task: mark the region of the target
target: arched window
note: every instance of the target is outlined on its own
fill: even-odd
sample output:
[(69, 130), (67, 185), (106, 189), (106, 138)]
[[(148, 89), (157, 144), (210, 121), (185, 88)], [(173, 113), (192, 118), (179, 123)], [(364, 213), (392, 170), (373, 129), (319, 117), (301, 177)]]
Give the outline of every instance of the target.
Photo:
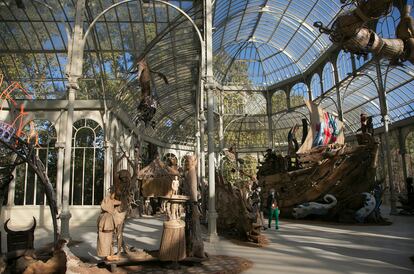
[(311, 80), (311, 88), (313, 99), (315, 99), (319, 97), (322, 93), (320, 78), (318, 74), (316, 73), (315, 73)]
[(393, 7), (390, 14), (387, 16), (381, 17), (378, 21), (376, 28), (376, 31), (379, 36), (385, 38), (396, 38), (396, 34), (395, 32), (401, 16), (399, 11), (397, 7)]
[(171, 153), (167, 153), (163, 156), (162, 161), (165, 162), (168, 166), (177, 165), (178, 165), (178, 159), (175, 154)]
[(337, 58), (337, 65), (339, 81), (343, 80), (344, 79), (348, 76), (348, 73), (352, 73), (352, 67), (351, 54), (342, 50), (341, 50)]
[(272, 96), (272, 113), (276, 113), (287, 109), (287, 99), (286, 92), (282, 90), (277, 90)]
[(304, 100), (308, 100), (309, 99), (308, 92), (308, 88), (305, 83), (300, 82), (300, 83), (295, 84), (292, 88), (290, 92), (290, 106), (293, 107), (299, 106), (304, 104)]
[(103, 198), (104, 162), (104, 152), (103, 145), (104, 135), (102, 127), (95, 121), (88, 119), (83, 119), (73, 123), (72, 150), (71, 179), (70, 192), (70, 205), (95, 205), (99, 204)]
[[(50, 181), (54, 188), (56, 185), (57, 163), (57, 151), (55, 147), (57, 136), (56, 130), (53, 124), (47, 120), (33, 120), (26, 125), (23, 129), (27, 137), (27, 141), (31, 143), (35, 146), (35, 152), (44, 165)], [(27, 163), (16, 167), (15, 190), (14, 204), (19, 205), (45, 205), (46, 200), (44, 190), (42, 185), (34, 171), (30, 169)]]
[(323, 92), (327, 92), (330, 89), (335, 85), (334, 75), (333, 66), (329, 61), (324, 67), (322, 76), (323, 84)]

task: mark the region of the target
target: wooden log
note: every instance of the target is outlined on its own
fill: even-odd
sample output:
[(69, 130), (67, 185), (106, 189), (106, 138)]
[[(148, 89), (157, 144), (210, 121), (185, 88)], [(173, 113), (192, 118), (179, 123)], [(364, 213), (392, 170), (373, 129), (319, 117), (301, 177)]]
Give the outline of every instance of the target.
[(197, 160), (196, 156), (192, 155), (186, 155), (185, 158), (186, 159), (185, 166), (186, 171), (185, 174), (185, 181), (184, 190), (186, 194), (190, 197), (191, 205), (191, 218), (185, 219), (191, 222), (188, 227), (190, 227), (189, 236), (188, 234), (187, 251), (189, 257), (195, 257), (204, 258), (204, 247), (201, 233), (200, 218), (201, 214), (198, 207), (197, 202), (198, 195), (197, 184), (197, 174), (196, 170), (197, 164)]
[(161, 240), (159, 255), (159, 259), (162, 261), (178, 261), (182, 260), (186, 258), (186, 252), (185, 229), (185, 223), (181, 220), (171, 220), (169, 221), (165, 221), (163, 227), (164, 228)]

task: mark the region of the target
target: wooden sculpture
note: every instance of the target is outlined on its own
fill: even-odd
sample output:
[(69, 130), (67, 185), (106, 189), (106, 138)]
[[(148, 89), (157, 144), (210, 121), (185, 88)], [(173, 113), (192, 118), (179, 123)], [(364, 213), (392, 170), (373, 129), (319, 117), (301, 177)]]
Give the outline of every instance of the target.
[(200, 218), (201, 214), (198, 204), (197, 171), (196, 173), (197, 165), (197, 157), (193, 155), (185, 155), (185, 183), (184, 188), (185, 194), (190, 197), (187, 213), (189, 213), (188, 219), (186, 218), (188, 230), (187, 236), (188, 240), (187, 251), (188, 256), (193, 257), (197, 257), (202, 258), (205, 256), (204, 251), (204, 247), (202, 238), (201, 233)]
[(397, 38), (392, 39), (380, 37), (368, 26), (369, 22), (376, 20), (390, 12), (393, 2), (392, 0), (357, 0), (353, 1), (341, 1), (347, 5), (354, 4), (356, 8), (348, 12), (339, 15), (333, 23), (331, 28), (323, 26), (321, 22), (315, 22), (313, 26), (318, 27), (321, 33), (325, 33), (330, 35), (330, 39), (336, 44), (340, 45), (345, 50), (355, 54), (364, 55), (372, 53), (379, 59), (388, 59), (392, 61), (392, 64), (396, 64), (400, 61), (409, 61), (414, 64), (414, 50), (413, 27), (413, 20), (410, 15), (410, 6), (405, 6), (402, 18), (397, 28)]
[(159, 72), (151, 71), (146, 60), (147, 59), (141, 59), (137, 64), (137, 69), (130, 73), (136, 73), (140, 84), (141, 90), (141, 95), (140, 102), (137, 109), (139, 113), (138, 120), (142, 120), (145, 124), (146, 127), (154, 116), (156, 112), (157, 108), (157, 103), (156, 99), (152, 96), (151, 91), (151, 72), (156, 74), (163, 79), (166, 84), (168, 84), (168, 80), (165, 75)]
[[(131, 176), (128, 170), (120, 170), (114, 179), (114, 184), (109, 195), (104, 198), (101, 204), (101, 213), (98, 219), (98, 234), (97, 255), (105, 258), (110, 261), (115, 261), (120, 259), (120, 255), (124, 247), (123, 238), (123, 230), (127, 212), (130, 205), (130, 188)], [(115, 256), (112, 244), (112, 239), (114, 235), (117, 240), (117, 253)]]
[(178, 169), (173, 168), (168, 166), (157, 157), (157, 158), (150, 163), (150, 164), (139, 171), (138, 178), (141, 182), (141, 192), (144, 198), (150, 197), (169, 196), (172, 194), (171, 183), (174, 177), (179, 175)]
[(237, 237), (240, 239), (257, 243), (259, 242), (261, 225), (256, 223), (256, 212), (254, 211), (245, 189), (249, 184), (250, 178), (242, 179), (239, 175), (240, 173), (236, 163), (237, 161), (233, 153), (227, 153), (223, 158), (219, 169), (216, 173), (216, 204), (218, 216), (217, 223), (217, 227), (220, 233), (227, 233)]
[(9, 228), (8, 225), (10, 219), (7, 220), (4, 225), (4, 229), (7, 233), (7, 251), (9, 252), (17, 250), (27, 250), (34, 249), (34, 231), (36, 227), (36, 220), (33, 216), (33, 224), (29, 229), (16, 231)]
[[(177, 262), (182, 260), (186, 258), (186, 244), (185, 229), (186, 225), (184, 221), (181, 219), (182, 215), (182, 209), (183, 204), (187, 202), (189, 198), (188, 196), (179, 195), (175, 194), (172, 194), (168, 196), (160, 196), (159, 198), (165, 201), (166, 207), (166, 219), (163, 224), (163, 231), (161, 239), (159, 254), (159, 259), (163, 261), (168, 261)], [(175, 184), (174, 182), (171, 182), (171, 186)], [(171, 189), (171, 193), (175, 192)]]
[[(366, 115), (362, 115), (361, 120), (364, 133), (362, 133), (363, 137), (359, 138), (360, 144), (356, 146), (351, 146), (340, 142), (340, 134), (333, 140), (334, 133), (343, 131), (340, 124), (335, 125), (335, 119), (326, 119), (322, 117), (331, 117), (322, 110), (311, 108), (311, 126), (307, 137), (297, 154), (298, 167), (294, 170), (276, 168), (269, 156), (258, 171), (259, 184), (266, 194), (273, 187), (279, 194), (279, 207), (284, 216), (300, 218), (310, 215), (319, 215), (331, 220), (337, 220), (352, 219), (357, 222), (360, 215), (358, 206), (362, 204), (363, 199), (368, 199), (366, 193), (373, 191), (375, 184), (375, 178), (377, 163), (379, 143), (372, 136)], [(344, 218), (351, 213), (353, 218)], [(320, 131), (324, 131), (324, 136), (319, 135)], [(323, 127), (322, 124), (330, 127)]]

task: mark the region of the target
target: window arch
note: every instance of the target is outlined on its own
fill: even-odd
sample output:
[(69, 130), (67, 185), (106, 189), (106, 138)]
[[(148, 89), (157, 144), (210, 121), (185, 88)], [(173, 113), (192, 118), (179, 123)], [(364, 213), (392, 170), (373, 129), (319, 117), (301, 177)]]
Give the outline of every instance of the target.
[[(23, 131), (27, 137), (27, 141), (35, 146), (35, 152), (44, 165), (50, 181), (54, 188), (56, 187), (57, 163), (57, 150), (55, 147), (57, 136), (56, 130), (52, 122), (45, 120), (33, 120), (24, 126)], [(30, 169), (27, 163), (21, 165), (16, 168), (15, 189), (15, 194), (14, 201), (15, 205), (45, 205), (46, 200), (43, 187), (34, 171)]]
[(286, 92), (282, 90), (277, 90), (272, 96), (272, 113), (276, 113), (287, 109), (287, 99)]
[(354, 55), (355, 65), (356, 63), (356, 69), (358, 69), (360, 68), (366, 63), (370, 60), (372, 59), (372, 53), (368, 53), (367, 55)]
[(163, 156), (162, 161), (165, 163), (169, 166), (176, 165), (178, 165), (178, 160), (177, 156), (173, 153), (167, 153)]
[(381, 37), (388, 38), (396, 38), (396, 28), (400, 20), (401, 16), (400, 12), (397, 7), (393, 7), (390, 14), (388, 16), (382, 17), (379, 19), (377, 24), (376, 29), (377, 34)]
[(88, 119), (83, 119), (73, 123), (72, 148), (71, 177), (70, 194), (70, 205), (96, 205), (100, 203), (103, 198), (104, 164), (104, 151), (103, 147), (104, 133), (102, 127), (95, 121)]
[(338, 53), (337, 62), (338, 75), (339, 81), (340, 81), (344, 79), (348, 76), (348, 73), (352, 73), (352, 67), (351, 54), (342, 50), (341, 50), (339, 54)]
[(322, 75), (323, 85), (323, 92), (325, 92), (332, 88), (335, 84), (334, 74), (333, 67), (332, 63), (328, 62), (324, 67)]
[(293, 107), (299, 106), (304, 104), (304, 100), (308, 100), (309, 98), (307, 85), (301, 82), (296, 84), (292, 87), (292, 88), (290, 92), (290, 106)]
[(322, 93), (322, 91), (320, 79), (319, 74), (315, 73), (312, 78), (311, 81), (311, 88), (313, 99), (315, 99), (319, 97)]

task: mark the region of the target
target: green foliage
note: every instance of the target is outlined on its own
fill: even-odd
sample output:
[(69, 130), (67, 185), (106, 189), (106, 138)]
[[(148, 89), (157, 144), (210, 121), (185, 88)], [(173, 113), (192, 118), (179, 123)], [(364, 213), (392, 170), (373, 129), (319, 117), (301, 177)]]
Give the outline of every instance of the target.
[(250, 86), (251, 82), (249, 78), (248, 67), (247, 63), (241, 60), (235, 60), (231, 66), (229, 67), (230, 64), (226, 63), (224, 60), (228, 60), (232, 58), (222, 58), (225, 56), (219, 55), (213, 55), (214, 69), (222, 74), (221, 76), (224, 77), (225, 75), (225, 79), (222, 79), (224, 84), (238, 86)]
[(275, 113), (283, 111), (287, 109), (287, 102), (286, 93), (283, 91), (278, 91), (272, 95), (272, 112)]
[(293, 107), (304, 105), (304, 99), (306, 99), (302, 96), (295, 95), (291, 94), (290, 99), (290, 106)]
[(244, 161), (242, 166), (241, 167), (244, 173), (251, 177), (256, 176), (258, 163), (257, 159), (251, 155), (247, 155), (241, 159), (245, 160)]

